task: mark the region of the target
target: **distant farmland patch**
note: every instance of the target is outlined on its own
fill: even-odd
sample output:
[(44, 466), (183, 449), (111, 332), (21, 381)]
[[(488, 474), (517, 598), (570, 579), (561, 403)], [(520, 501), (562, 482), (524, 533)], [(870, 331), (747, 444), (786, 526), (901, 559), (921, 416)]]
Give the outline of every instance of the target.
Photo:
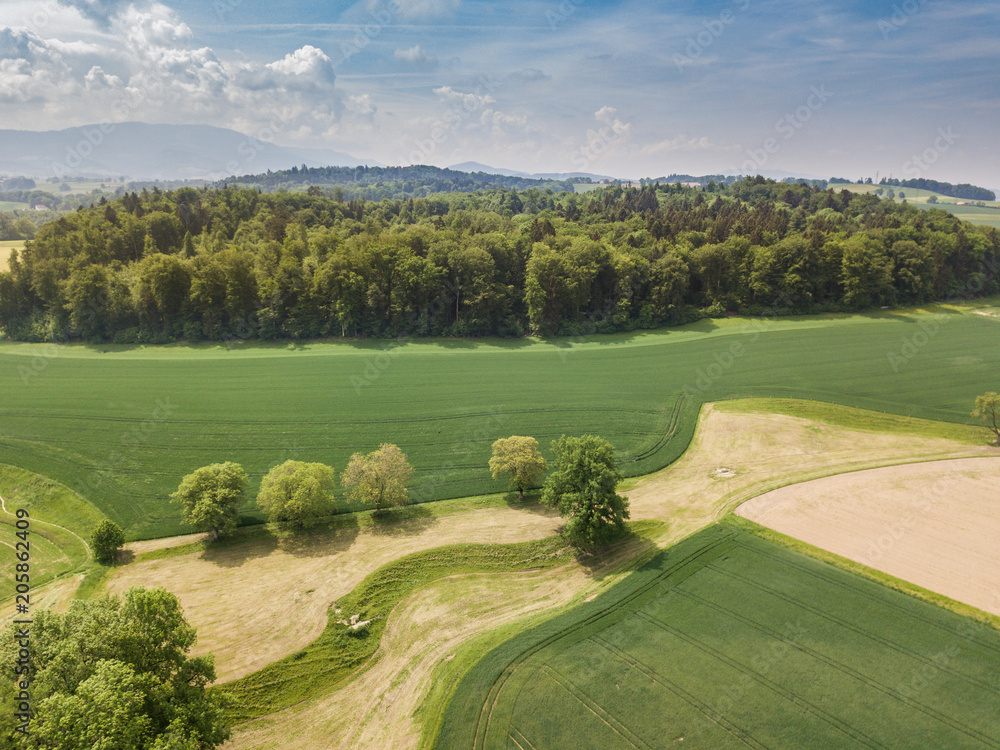
[(11, 254), (14, 250), (21, 250), (24, 245), (24, 241), (0, 241), (0, 271), (4, 271), (8, 270), (8, 261)]
[[(841, 185), (836, 184), (829, 186), (835, 190), (845, 189), (858, 193), (870, 194), (880, 189), (886, 192), (892, 190), (897, 201), (904, 200), (921, 210), (940, 209), (948, 211), (961, 220), (976, 224), (1000, 228), (1000, 201), (983, 201), (983, 206), (975, 205), (975, 201), (960, 199), (921, 189), (903, 187), (876, 185)], [(936, 199), (937, 203), (928, 203), (931, 197)]]
[(436, 748), (576, 750), (583, 747), (607, 750), (693, 748), (700, 750), (861, 747), (901, 750), (916, 747), (983, 748), (1000, 746), (1000, 680), (1000, 632), (726, 525), (713, 526), (667, 551), (601, 597), (516, 638), (487, 655), (463, 680), (450, 706)]

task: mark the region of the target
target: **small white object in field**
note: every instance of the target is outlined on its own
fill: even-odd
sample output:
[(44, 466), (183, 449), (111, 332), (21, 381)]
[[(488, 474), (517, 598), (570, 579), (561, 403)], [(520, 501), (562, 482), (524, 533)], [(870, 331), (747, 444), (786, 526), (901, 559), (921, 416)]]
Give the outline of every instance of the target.
[(355, 614), (351, 616), (349, 620), (340, 620), (339, 623), (355, 631), (367, 626), (371, 623), (371, 620), (360, 620), (360, 615)]

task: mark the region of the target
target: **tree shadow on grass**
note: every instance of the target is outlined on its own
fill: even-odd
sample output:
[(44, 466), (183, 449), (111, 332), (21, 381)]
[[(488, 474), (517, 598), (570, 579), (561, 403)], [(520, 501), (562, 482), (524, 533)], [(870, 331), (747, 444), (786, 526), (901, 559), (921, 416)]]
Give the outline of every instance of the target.
[(310, 527), (301, 529), (289, 528), (281, 536), (279, 546), (282, 551), (297, 557), (313, 558), (332, 556), (346, 552), (352, 547), (360, 532), (360, 528), (356, 514), (350, 513), (330, 517), (322, 520)]
[(437, 516), (422, 504), (416, 504), (407, 506), (389, 509), (385, 511), (379, 516), (372, 514), (370, 532), (375, 535), (387, 537), (398, 537), (413, 536), (421, 533), (438, 523)]
[(615, 541), (599, 548), (579, 552), (576, 559), (583, 568), (586, 575), (596, 581), (600, 581), (613, 574), (621, 572), (625, 567), (636, 567), (635, 563), (651, 557), (661, 549), (650, 539), (630, 531)]
[(558, 517), (558, 511), (540, 502), (541, 492), (528, 492), (523, 500), (519, 499), (518, 492), (511, 492), (503, 497), (506, 506), (512, 509), (523, 511), (546, 517)]
[(134, 562), (136, 558), (136, 554), (132, 549), (122, 548), (115, 551), (113, 559), (113, 567), (120, 567), (128, 565)]
[(258, 525), (250, 528), (247, 532), (223, 539), (217, 542), (209, 542), (201, 555), (201, 559), (223, 568), (239, 568), (249, 560), (266, 557), (278, 549), (279, 540), (276, 534), (269, 528), (263, 525)]

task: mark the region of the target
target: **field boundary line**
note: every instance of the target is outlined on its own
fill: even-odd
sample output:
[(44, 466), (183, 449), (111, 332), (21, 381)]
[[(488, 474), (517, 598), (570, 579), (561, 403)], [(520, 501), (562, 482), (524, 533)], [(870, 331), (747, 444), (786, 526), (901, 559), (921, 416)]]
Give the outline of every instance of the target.
[(572, 684), (570, 680), (546, 663), (541, 670), (595, 716), (623, 739), (631, 746), (639, 750), (640, 746), (651, 750), (655, 750), (636, 734), (597, 703), (578, 687)]
[[(51, 526), (62, 530), (77, 538), (84, 545), (89, 557), (93, 555), (90, 545), (80, 536), (71, 530), (63, 526), (50, 522), (40, 520), (33, 517), (31, 519), (32, 523)], [(6, 509), (4, 498), (0, 494), (0, 508), (5, 514), (16, 518), (16, 515)]]
[[(878, 602), (883, 605), (945, 632), (955, 637), (975, 644), (986, 649), (1000, 654), (1000, 648), (968, 637), (956, 630), (889, 601), (881, 601), (868, 592), (842, 581), (838, 581), (823, 574), (819, 571), (811, 570), (807, 567), (794, 562), (781, 560), (777, 555), (761, 550), (745, 547), (749, 552), (771, 559), (781, 565), (786, 565), (829, 584), (853, 592), (870, 600)], [(902, 592), (896, 591), (901, 595), (917, 601), (922, 601)], [(984, 629), (996, 632), (988, 626), (982, 625)], [(890, 588), (883, 584), (879, 583), (882, 588)], [(955, 614), (956, 618), (963, 616)]]
[(660, 685), (676, 695), (702, 714), (710, 721), (716, 724), (739, 741), (756, 750), (770, 750), (769, 748), (746, 731), (731, 722), (719, 713), (714, 711), (706, 704), (650, 667), (644, 664), (598, 635), (594, 635), (590, 640), (642, 674), (656, 684)]
[[(933, 667), (963, 681), (971, 683), (1000, 697), (1000, 690), (976, 678), (972, 678), (913, 651), (888, 639), (870, 632), (861, 627), (822, 610), (787, 596), (778, 591), (732, 571), (727, 571), (708, 565), (712, 571), (787, 602), (791, 605), (865, 637), (902, 655)], [(743, 621), (744, 616), (700, 597), (695, 594), (678, 589), (677, 593), (701, 604), (729, 614), (735, 618)], [(746, 623), (770, 632), (768, 627), (746, 618)]]
[[(793, 642), (788, 642), (789, 646), (864, 684), (873, 689), (884, 694), (937, 721), (946, 725), (967, 736), (990, 746), (995, 742), (995, 738), (990, 738), (976, 730), (968, 730), (945, 715), (940, 713), (920, 702), (910, 699), (874, 678), (862, 673), (847, 665), (812, 648)], [(779, 634), (767, 627), (716, 604), (699, 600), (695, 595), (687, 594), (687, 596), (702, 605), (729, 616), (768, 636), (782, 640)], [(779, 597), (794, 604), (793, 600)]]
[(645, 612), (637, 612), (636, 616), (671, 634), (718, 661), (741, 673), (792, 703), (812, 714), (832, 727), (873, 750), (890, 750), (886, 746), (806, 700), (753, 670), (744, 666), (728, 656), (696, 638), (680, 630)]

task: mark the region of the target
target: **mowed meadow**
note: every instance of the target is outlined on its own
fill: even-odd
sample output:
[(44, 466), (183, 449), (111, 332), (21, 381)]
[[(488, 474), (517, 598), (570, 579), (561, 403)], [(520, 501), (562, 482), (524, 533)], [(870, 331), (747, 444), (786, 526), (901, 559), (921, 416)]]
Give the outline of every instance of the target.
[[(371, 451), (383, 442), (398, 443), (414, 465), (413, 500), (427, 501), (501, 491), (486, 469), (493, 440), (516, 433), (535, 436), (548, 455), (549, 442), (563, 434), (596, 433), (612, 441), (626, 476), (646, 474), (673, 462), (687, 448), (701, 403), (737, 397), (772, 396), (803, 398), (966, 424), (976, 395), (996, 387), (1000, 321), (983, 313), (983, 305), (857, 315), (767, 320), (723, 319), (655, 332), (558, 340), (331, 343), (138, 348), (0, 344), (0, 462), (40, 473), (72, 488), (122, 525), (131, 539), (164, 536), (190, 530), (179, 523), (179, 509), (168, 500), (183, 475), (204, 464), (228, 460), (242, 462), (251, 476), (253, 494), (264, 472), (287, 459), (325, 462), (340, 472), (354, 451)], [(252, 505), (244, 521), (261, 520)]]

